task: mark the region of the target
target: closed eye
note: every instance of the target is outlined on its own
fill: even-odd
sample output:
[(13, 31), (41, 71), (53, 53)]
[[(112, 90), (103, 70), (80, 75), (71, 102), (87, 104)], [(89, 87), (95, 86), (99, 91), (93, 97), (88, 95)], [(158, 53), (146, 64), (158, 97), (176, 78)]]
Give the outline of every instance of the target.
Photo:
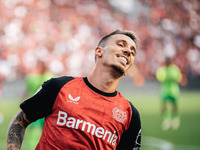
[(135, 53), (133, 52), (130, 53), (134, 56), (135, 56)]
[[(116, 42), (116, 46), (117, 45), (121, 47), (128, 47), (128, 43), (124, 40), (117, 40)], [(132, 46), (130, 47), (131, 51), (131, 55), (136, 56), (136, 50), (134, 46)]]
[(121, 47), (124, 47), (124, 45), (120, 43), (116, 44)]

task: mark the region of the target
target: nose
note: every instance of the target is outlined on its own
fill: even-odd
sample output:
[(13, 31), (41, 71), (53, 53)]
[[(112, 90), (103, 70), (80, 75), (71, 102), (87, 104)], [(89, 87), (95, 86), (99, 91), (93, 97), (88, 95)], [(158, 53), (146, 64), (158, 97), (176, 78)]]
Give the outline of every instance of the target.
[(123, 51), (124, 54), (128, 56), (130, 56), (131, 52), (131, 49), (129, 48), (125, 48)]

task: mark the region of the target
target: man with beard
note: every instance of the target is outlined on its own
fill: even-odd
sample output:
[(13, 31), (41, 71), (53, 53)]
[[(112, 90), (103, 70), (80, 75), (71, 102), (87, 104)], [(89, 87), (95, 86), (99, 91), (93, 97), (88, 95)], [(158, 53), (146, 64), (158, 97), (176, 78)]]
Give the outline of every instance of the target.
[(32, 122), (36, 121), (37, 119), (45, 117), (42, 135), (38, 144), (36, 147), (37, 150), (43, 149), (47, 150), (54, 149), (67, 149), (92, 150), (96, 149), (103, 150), (112, 150), (116, 149), (121, 150), (139, 150), (141, 146), (140, 144), (141, 138), (141, 126), (140, 117), (137, 109), (116, 90), (120, 79), (128, 70), (132, 65), (136, 56), (137, 44), (137, 37), (132, 31), (117, 30), (102, 38), (95, 50), (95, 60), (96, 64), (93, 71), (86, 77), (73, 77), (65, 76), (58, 78), (54, 78), (47, 81), (43, 84), (41, 89), (32, 97), (25, 101), (20, 106), (21, 110), (16, 115), (11, 122), (8, 130), (7, 143), (7, 149), (20, 149), (25, 131), (26, 127)]

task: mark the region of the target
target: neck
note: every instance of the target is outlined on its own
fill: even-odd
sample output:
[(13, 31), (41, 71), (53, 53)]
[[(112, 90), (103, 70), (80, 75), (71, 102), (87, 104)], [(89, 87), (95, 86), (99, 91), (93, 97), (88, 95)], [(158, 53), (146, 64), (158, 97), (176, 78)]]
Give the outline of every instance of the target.
[(116, 77), (112, 75), (114, 74), (110, 72), (112, 71), (106, 71), (104, 67), (104, 69), (97, 69), (95, 68), (93, 72), (87, 77), (89, 82), (95, 87), (100, 90), (107, 93), (111, 93), (115, 92), (118, 86), (121, 75), (120, 77)]

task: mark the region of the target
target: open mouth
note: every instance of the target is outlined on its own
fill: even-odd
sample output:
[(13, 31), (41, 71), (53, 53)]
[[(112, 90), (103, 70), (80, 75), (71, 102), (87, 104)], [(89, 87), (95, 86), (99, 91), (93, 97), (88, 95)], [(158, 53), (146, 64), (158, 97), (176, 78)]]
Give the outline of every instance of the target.
[(122, 56), (119, 55), (118, 57), (123, 64), (124, 65), (128, 64), (128, 61), (126, 57)]

